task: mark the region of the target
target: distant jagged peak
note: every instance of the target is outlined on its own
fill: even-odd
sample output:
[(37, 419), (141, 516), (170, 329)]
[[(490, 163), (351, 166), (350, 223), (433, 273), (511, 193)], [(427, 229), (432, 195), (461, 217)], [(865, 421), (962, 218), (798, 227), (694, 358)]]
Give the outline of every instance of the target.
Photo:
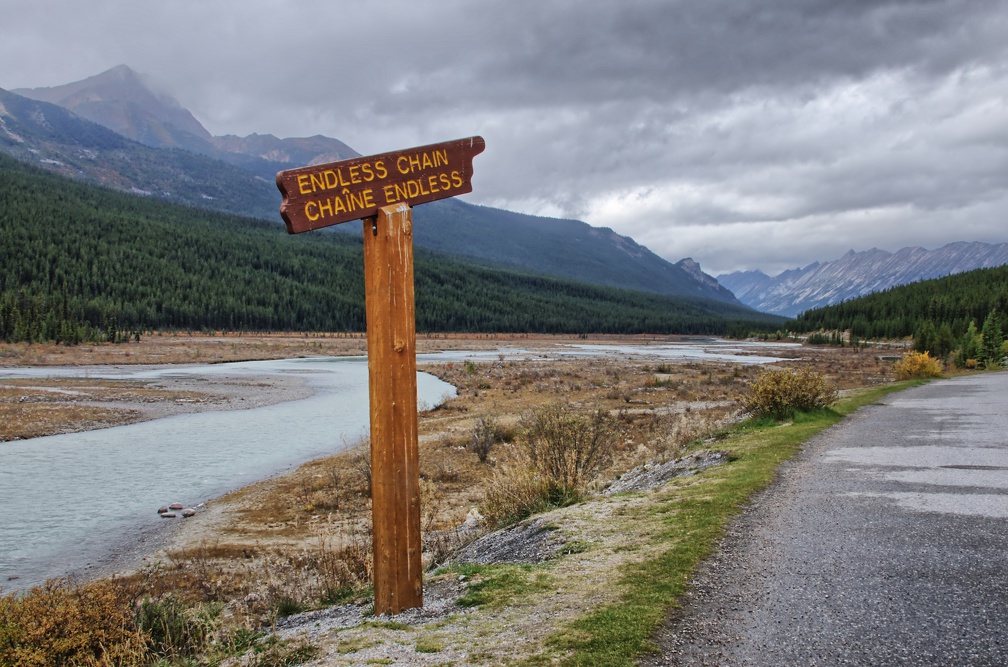
[(81, 80), (55, 86), (17, 89), (12, 92), (35, 99), (65, 106), (65, 102), (70, 100), (83, 91), (112, 92), (121, 97), (123, 93), (130, 93), (129, 97), (144, 96), (151, 96), (177, 107), (182, 106), (173, 97), (157, 90), (148, 76), (137, 72), (125, 64), (121, 64), (98, 74), (93, 75)]
[(700, 264), (691, 257), (686, 257), (677, 262), (675, 265), (696, 280), (710, 287), (717, 289), (722, 289), (721, 284), (713, 277), (703, 272)]
[(199, 151), (206, 148), (211, 135), (194, 116), (171, 95), (161, 90), (147, 75), (141, 74), (126, 65), (120, 65), (82, 80), (58, 86), (15, 90), (17, 94), (33, 99), (59, 105), (86, 119), (100, 124), (126, 137), (154, 147), (185, 147)]
[(893, 252), (877, 248), (858, 252), (851, 250), (836, 260), (811, 264), (805, 268), (785, 271), (772, 278), (743, 272), (718, 276), (721, 284), (733, 291), (743, 303), (764, 312), (793, 316), (807, 309), (835, 303), (911, 282), (982, 268), (989, 268), (1008, 264), (1008, 243), (963, 242), (959, 241), (932, 250), (919, 246), (907, 246)]
[(105, 72), (95, 76), (115, 76), (121, 78), (122, 80), (135, 79), (141, 79), (141, 75), (124, 63), (111, 68)]

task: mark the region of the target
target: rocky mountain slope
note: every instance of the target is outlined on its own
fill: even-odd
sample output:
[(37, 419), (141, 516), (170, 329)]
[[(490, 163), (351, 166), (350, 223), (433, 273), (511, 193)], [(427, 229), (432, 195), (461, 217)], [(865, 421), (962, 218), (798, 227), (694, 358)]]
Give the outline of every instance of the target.
[(171, 95), (155, 92), (146, 78), (123, 64), (107, 71), (80, 81), (53, 87), (22, 89), (9, 91), (27, 98), (52, 103), (137, 142), (153, 148), (179, 148), (218, 159), (243, 168), (272, 182), (277, 170), (353, 157), (358, 154), (341, 141), (321, 136), (302, 138), (280, 139), (274, 136), (254, 134), (244, 137), (229, 135), (218, 137), (211, 135), (194, 116)]
[(931, 279), (981, 268), (988, 268), (1008, 264), (1008, 243), (992, 244), (977, 242), (957, 242), (932, 250), (919, 247), (907, 247), (894, 252), (876, 249), (860, 252), (850, 251), (839, 259), (823, 263), (815, 262), (805, 267), (786, 271), (773, 278), (759, 271), (736, 272), (717, 276), (718, 282), (733, 292), (741, 302), (760, 311), (793, 317), (808, 309), (824, 306), (920, 280)]
[(155, 149), (133, 141), (102, 126), (83, 119), (57, 105), (29, 99), (0, 89), (0, 151), (26, 162), (75, 179), (126, 192), (202, 208), (242, 213), (259, 217), (276, 216), (280, 198), (273, 182), (242, 169), (206, 156), (178, 149)]
[[(214, 137), (170, 95), (152, 92), (144, 78), (123, 65), (85, 80), (51, 88), (19, 89), (20, 95), (0, 90), (0, 150), (32, 163), (105, 186), (187, 204), (277, 220), (280, 197), (273, 180), (277, 170), (353, 157), (359, 154), (339, 140), (323, 136), (281, 139), (268, 135)], [(596, 228), (579, 221), (550, 219), (468, 204), (458, 200), (446, 200), (416, 207), (415, 244), (422, 247), (495, 265), (602, 285), (741, 305), (733, 294), (701, 271), (695, 262), (672, 264), (630, 239), (605, 228)], [(349, 222), (337, 229), (359, 235), (361, 226)]]

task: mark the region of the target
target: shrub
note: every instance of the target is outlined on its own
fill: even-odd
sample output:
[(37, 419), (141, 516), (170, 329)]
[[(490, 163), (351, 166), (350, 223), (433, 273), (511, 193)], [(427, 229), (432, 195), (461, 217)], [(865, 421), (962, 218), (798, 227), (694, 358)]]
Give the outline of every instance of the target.
[(526, 453), (522, 450), (512, 450), (509, 456), (500, 461), (494, 474), (487, 482), (483, 501), (479, 504), (479, 510), (488, 526), (493, 528), (513, 524), (531, 515), (549, 508), (549, 488), (544, 478), (535, 471)]
[(941, 364), (939, 360), (931, 358), (928, 352), (909, 352), (900, 360), (895, 363), (894, 368), (898, 380), (903, 380), (915, 378), (936, 377), (940, 375), (942, 370)]
[[(317, 548), (307, 560), (309, 565), (317, 574), (320, 589), (319, 600), (325, 604), (335, 604), (348, 598), (371, 583), (373, 559), (370, 536), (358, 534), (356, 525), (341, 524), (334, 532), (331, 527), (319, 533)], [(280, 615), (285, 615), (279, 608)]]
[(159, 657), (174, 659), (195, 657), (205, 650), (217, 628), (221, 606), (217, 604), (192, 606), (169, 594), (160, 599), (144, 598), (138, 607), (136, 613), (136, 625), (149, 636), (152, 650)]
[(742, 398), (742, 407), (754, 417), (769, 417), (779, 421), (792, 417), (796, 411), (806, 411), (828, 407), (837, 401), (837, 390), (819, 373), (805, 369), (797, 371), (782, 369), (769, 369), (764, 371), (751, 383), (748, 394)]
[(487, 415), (481, 417), (474, 427), (472, 435), (468, 445), (470, 450), (475, 453), (481, 463), (486, 463), (493, 445), (497, 442), (497, 428), (495, 419), (491, 416)]
[(143, 664), (147, 654), (147, 638), (135, 625), (127, 603), (111, 583), (101, 581), (79, 586), (64, 580), (51, 580), (42, 586), (36, 587), (24, 594), (0, 597), (0, 664), (11, 667), (43, 667), (53, 665), (97, 665), (110, 666)]
[(489, 480), (480, 511), (490, 525), (496, 526), (509, 524), (550, 507), (567, 505), (582, 498), (588, 484), (610, 459), (615, 439), (615, 429), (613, 419), (603, 411), (588, 412), (580, 411), (568, 404), (562, 403), (534, 410), (524, 416), (521, 422), (518, 447), (499, 466), (494, 476)]
[(600, 469), (608, 460), (612, 451), (615, 432), (613, 421), (606, 412), (600, 410), (589, 413), (579, 411), (569, 404), (562, 403), (532, 411), (523, 417), (521, 424), (523, 444), (534, 470), (542, 474), (549, 484), (572, 490), (580, 490)]

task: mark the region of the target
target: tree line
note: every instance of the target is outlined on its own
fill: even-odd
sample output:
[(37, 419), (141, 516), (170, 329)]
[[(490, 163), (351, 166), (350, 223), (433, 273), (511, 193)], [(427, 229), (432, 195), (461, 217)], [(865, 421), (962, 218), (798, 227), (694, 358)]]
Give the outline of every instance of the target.
[[(809, 310), (793, 320), (790, 326), (795, 331), (810, 332), (808, 342), (824, 344), (844, 344), (866, 339), (895, 339), (912, 337), (915, 350), (929, 352), (932, 356), (961, 365), (999, 365), (1005, 355), (1003, 334), (1008, 328), (1008, 266), (976, 270), (900, 286), (833, 305)], [(847, 339), (839, 332), (847, 332)]]
[[(298, 331), (361, 331), (365, 328), (362, 243), (359, 236), (321, 232), (290, 236), (275, 222), (183, 207), (76, 183), (0, 156), (0, 337), (6, 341), (45, 341), (124, 340), (154, 330)], [(417, 327), (419, 332), (678, 333), (725, 335), (778, 328), (782, 319), (731, 305), (620, 290), (464, 263), (443, 255), (417, 250), (415, 270)]]

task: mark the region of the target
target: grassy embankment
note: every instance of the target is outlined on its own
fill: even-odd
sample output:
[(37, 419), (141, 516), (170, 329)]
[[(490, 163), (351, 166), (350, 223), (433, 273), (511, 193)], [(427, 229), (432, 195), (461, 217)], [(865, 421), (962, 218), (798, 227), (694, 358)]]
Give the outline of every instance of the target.
[[(779, 465), (799, 451), (805, 442), (863, 406), (873, 403), (889, 393), (911, 386), (913, 381), (859, 391), (830, 409), (797, 415), (790, 424), (780, 425), (770, 422), (745, 422), (717, 445), (735, 459), (729, 465), (709, 470), (702, 475), (672, 481), (644, 511), (649, 517), (659, 517), (663, 529), (653, 537), (665, 548), (660, 555), (624, 569), (617, 575), (622, 592), (618, 601), (586, 615), (549, 639), (551, 649), (572, 652), (562, 663), (566, 665), (634, 665), (636, 658), (650, 648), (649, 640), (668, 612), (668, 602), (684, 594), (690, 575), (698, 564), (711, 554), (729, 522), (752, 496), (770, 484)], [(526, 664), (547, 664), (547, 654), (529, 660)]]

